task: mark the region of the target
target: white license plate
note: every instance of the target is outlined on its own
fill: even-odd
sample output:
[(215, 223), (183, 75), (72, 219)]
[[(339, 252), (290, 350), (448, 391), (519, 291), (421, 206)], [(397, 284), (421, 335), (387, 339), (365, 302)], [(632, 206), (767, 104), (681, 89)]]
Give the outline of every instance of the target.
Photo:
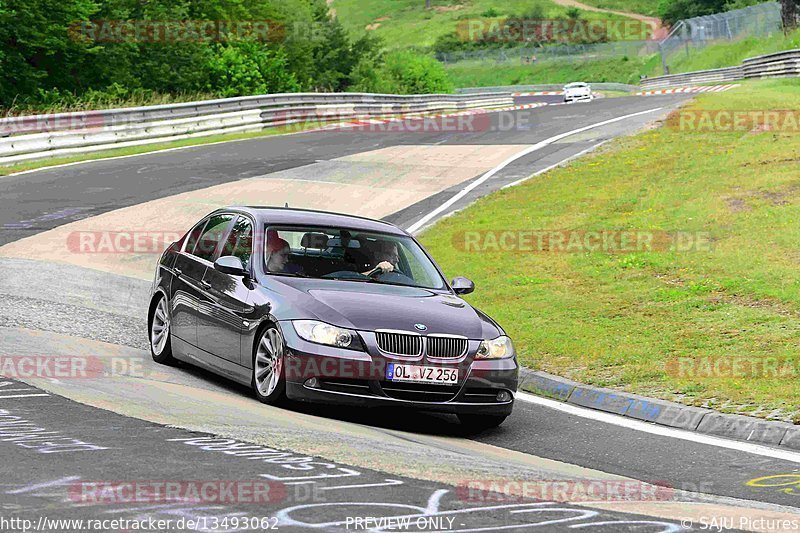
[(429, 367), (413, 365), (390, 363), (387, 368), (387, 373), (386, 377), (388, 381), (395, 381), (429, 383), (448, 385), (453, 385), (458, 383), (458, 369), (438, 367)]

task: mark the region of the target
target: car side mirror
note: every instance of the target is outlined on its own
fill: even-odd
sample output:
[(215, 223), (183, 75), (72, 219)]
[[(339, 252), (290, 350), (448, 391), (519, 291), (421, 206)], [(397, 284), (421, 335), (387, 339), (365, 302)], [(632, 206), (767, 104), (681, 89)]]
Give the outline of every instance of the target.
[(475, 289), (474, 283), (470, 280), (464, 277), (457, 277), (452, 280), (451, 286), (456, 294), (460, 295), (464, 295), (472, 293)]
[(246, 276), (246, 272), (243, 263), (238, 257), (232, 256), (224, 256), (217, 259), (214, 264), (214, 269), (222, 273), (237, 276)]

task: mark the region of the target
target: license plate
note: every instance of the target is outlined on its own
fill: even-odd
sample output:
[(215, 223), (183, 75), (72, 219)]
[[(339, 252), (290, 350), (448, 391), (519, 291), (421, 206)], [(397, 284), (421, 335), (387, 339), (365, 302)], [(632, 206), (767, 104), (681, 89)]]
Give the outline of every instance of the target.
[(393, 381), (429, 383), (447, 385), (455, 385), (458, 381), (458, 369), (438, 367), (429, 367), (413, 365), (390, 363), (387, 368), (386, 380)]

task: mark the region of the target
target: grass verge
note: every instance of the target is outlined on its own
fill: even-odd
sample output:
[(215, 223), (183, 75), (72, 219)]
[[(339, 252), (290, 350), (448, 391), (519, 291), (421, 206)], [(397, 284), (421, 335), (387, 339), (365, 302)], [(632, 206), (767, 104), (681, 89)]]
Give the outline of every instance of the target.
[(600, 82), (612, 82), (634, 84), (640, 84), (640, 75), (653, 71), (660, 61), (658, 56), (626, 56), (617, 58), (576, 61), (543, 60), (532, 65), (519, 65), (511, 63), (500, 64), (490, 61), (466, 61), (447, 65), (446, 70), (456, 87), (471, 87), (559, 83), (567, 83), (575, 81)]
[[(680, 50), (671, 55), (667, 60), (672, 74), (740, 65), (743, 60), (755, 56), (793, 49), (800, 48), (800, 29), (788, 35), (779, 32), (767, 38), (748, 38), (732, 42), (724, 41), (699, 49)], [(659, 63), (654, 65), (651, 74), (655, 76), (663, 74)]]
[[(800, 346), (800, 224), (800, 134), (775, 132), (683, 132), (664, 126), (613, 142), (600, 151), (513, 188), (494, 193), (425, 232), (421, 239), (448, 274), (469, 276), (479, 289), (467, 299), (497, 319), (515, 340), (522, 364), (587, 383), (762, 417), (788, 419), (798, 416), (799, 394)], [(645, 251), (634, 253), (537, 253), (463, 250), (463, 232), (507, 230), (631, 230), (708, 233), (714, 248), (691, 251)], [(698, 96), (687, 108), (697, 110), (732, 110), (800, 109), (800, 96), (794, 80), (751, 81), (730, 92)], [(725, 367), (702, 366), (711, 361), (742, 361), (750, 375), (726, 374)], [(779, 360), (778, 373), (757, 365)], [(675, 361), (698, 365), (677, 370)]]

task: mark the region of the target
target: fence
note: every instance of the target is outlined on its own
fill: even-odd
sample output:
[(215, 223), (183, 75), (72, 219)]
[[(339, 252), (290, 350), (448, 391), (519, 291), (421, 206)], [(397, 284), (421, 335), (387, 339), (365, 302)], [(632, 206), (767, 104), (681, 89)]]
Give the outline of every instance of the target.
[(693, 72), (667, 76), (656, 77), (643, 80), (641, 84), (644, 89), (657, 89), (679, 85), (724, 82), (754, 78), (785, 77), (800, 77), (800, 49), (764, 55), (744, 60), (741, 66)]
[(563, 61), (584, 61), (588, 60), (627, 56), (633, 57), (644, 54), (652, 54), (658, 52), (658, 41), (615, 41), (606, 43), (590, 44), (576, 44), (550, 45), (538, 47), (533, 46), (509, 48), (464, 51), (445, 53), (436, 53), (436, 59), (445, 64), (455, 64), (465, 62), (491, 62), (497, 64), (511, 63), (530, 64), (541, 61), (556, 60)]
[(731, 41), (747, 37), (764, 37), (782, 30), (781, 8), (778, 2), (769, 2), (744, 8), (716, 14), (697, 17), (680, 21), (671, 30), (667, 38), (660, 43), (660, 51), (665, 75), (669, 74), (669, 63), (677, 58), (682, 53), (688, 56), (695, 50), (700, 50), (711, 44), (723, 41)]
[(473, 108), (488, 108), (513, 104), (513, 98), (507, 93), (484, 93), (464, 95), (389, 95), (358, 93), (292, 93), (235, 98), (135, 108), (4, 118), (0, 120), (0, 165), (38, 159), (219, 134), (258, 131), (268, 127), (289, 126), (297, 123), (336, 121), (361, 117), (378, 117), (416, 113), (451, 111)]

